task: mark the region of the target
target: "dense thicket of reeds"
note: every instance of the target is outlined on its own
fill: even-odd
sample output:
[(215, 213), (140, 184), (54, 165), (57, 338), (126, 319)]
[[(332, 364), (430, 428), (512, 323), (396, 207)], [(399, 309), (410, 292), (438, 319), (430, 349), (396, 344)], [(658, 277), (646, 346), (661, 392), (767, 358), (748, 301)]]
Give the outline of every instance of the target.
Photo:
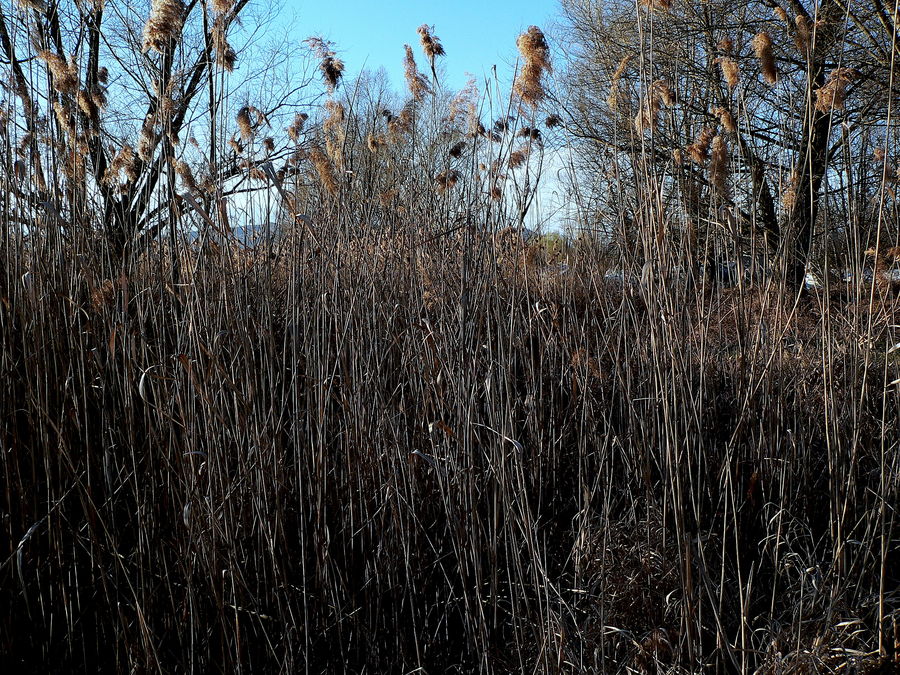
[[(430, 27), (419, 30), (432, 78), (419, 73), (411, 48), (406, 50), (411, 99), (398, 108), (365, 91), (339, 97), (344, 66), (330, 43), (312, 40), (330, 96), (320, 116), (299, 116), (287, 131), (282, 168), (262, 112), (243, 102), (218, 136), (222, 181), (185, 179), (216, 168), (211, 156), (168, 157), (147, 223), (163, 222), (161, 238), (111, 236), (98, 212), (73, 210), (98, 186), (45, 160), (45, 187), (35, 186), (37, 148), (15, 135), (28, 132), (27, 111), (12, 112), (4, 142), (0, 263), (0, 662), (17, 672), (112, 671), (143, 672), (896, 672), (900, 663), (900, 527), (896, 521), (900, 484), (900, 366), (895, 291), (882, 279), (800, 292), (776, 273), (760, 274), (726, 289), (692, 263), (662, 233), (672, 211), (662, 198), (614, 215), (619, 237), (525, 240), (521, 227), (532, 204), (544, 137), (559, 132), (560, 118), (537, 113), (550, 63), (546, 37), (535, 27), (518, 39), (524, 62), (508, 100), (462, 94), (444, 111), (435, 62), (445, 51)], [(257, 225), (278, 213), (281, 236), (248, 247), (223, 234), (238, 203)], [(648, 125), (670, 97), (659, 84), (643, 118)], [(267, 186), (261, 200), (231, 196), (246, 185)], [(64, 94), (34, 80), (33, 100)], [(178, 146), (163, 139), (143, 163)], [(648, 194), (659, 185), (652, 170), (643, 169)], [(154, 11), (181, 11), (179, 3), (154, 3)], [(88, 142), (92, 119), (78, 118)], [(28, 201), (41, 190), (56, 202)], [(170, 50), (166, 35), (149, 45)]]

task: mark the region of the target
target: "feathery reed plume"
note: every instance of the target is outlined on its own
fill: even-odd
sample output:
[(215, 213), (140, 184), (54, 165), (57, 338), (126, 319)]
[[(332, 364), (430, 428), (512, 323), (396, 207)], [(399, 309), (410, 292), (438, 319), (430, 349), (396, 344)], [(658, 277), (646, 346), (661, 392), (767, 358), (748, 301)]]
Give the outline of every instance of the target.
[(223, 68), (228, 72), (233, 72), (237, 57), (236, 53), (229, 43), (227, 39), (225, 27), (224, 14), (220, 14), (214, 21), (211, 31), (210, 38), (215, 55), (217, 65)]
[(268, 153), (272, 153), (275, 149), (275, 143), (273, 137), (267, 137), (263, 140), (263, 144), (264, 150)]
[(173, 159), (172, 162), (176, 173), (181, 180), (184, 187), (191, 191), (199, 191), (199, 189), (191, 169), (185, 162)]
[(244, 145), (239, 138), (233, 136), (229, 141), (229, 145), (234, 152), (238, 155), (242, 153), (244, 149)]
[(346, 133), (346, 128), (344, 123), (346, 115), (343, 104), (333, 100), (327, 100), (324, 107), (329, 113), (323, 122), (322, 127), (325, 135), (326, 151), (336, 167), (340, 169), (343, 168), (343, 150)]
[(779, 6), (776, 6), (773, 10), (773, 12), (777, 18), (778, 18), (786, 24), (790, 23), (789, 15), (786, 10)]
[(544, 122), (545, 126), (549, 129), (557, 127), (562, 125), (562, 119), (558, 115), (552, 114), (547, 116)]
[(447, 170), (435, 176), (435, 182), (437, 185), (438, 192), (444, 192), (453, 188), (457, 183), (460, 177), (459, 171), (454, 170)]
[(630, 54), (621, 59), (616, 69), (613, 73), (611, 77), (610, 89), (606, 100), (607, 104), (611, 109), (615, 110), (618, 106), (620, 94), (619, 83), (632, 57)]
[(673, 0), (640, 0), (640, 4), (651, 11), (669, 11), (673, 3)]
[(409, 45), (404, 45), (405, 52), (404, 65), (405, 78), (410, 92), (416, 101), (421, 101), (427, 93), (431, 93), (431, 89), (424, 77), (419, 72), (415, 60), (412, 49)]
[(664, 106), (669, 107), (675, 106), (677, 102), (677, 98), (674, 91), (666, 80), (661, 79), (651, 83), (651, 90)]
[(643, 133), (648, 130), (655, 130), (658, 122), (658, 114), (661, 108), (659, 99), (650, 92), (641, 98), (638, 112), (634, 119), (634, 126), (638, 133)]
[(420, 43), (424, 53), (429, 61), (434, 80), (437, 81), (436, 67), (435, 63), (436, 57), (445, 55), (445, 50), (438, 37), (433, 34), (433, 27), (430, 27), (426, 24), (422, 24), (417, 30), (420, 37)]
[(727, 57), (718, 57), (715, 61), (720, 67), (723, 77), (728, 85), (729, 89), (733, 89), (739, 82), (740, 71), (738, 63), (734, 59)]
[(99, 110), (92, 97), (87, 90), (82, 89), (78, 91), (76, 99), (78, 105), (82, 112), (88, 119), (92, 126), (96, 127), (99, 123)]
[(732, 38), (728, 36), (724, 36), (717, 44), (717, 49), (727, 54), (731, 54), (733, 50), (734, 46), (734, 42)]
[(242, 140), (249, 141), (253, 136), (253, 125), (250, 116), (250, 110), (249, 106), (244, 106), (238, 111), (236, 118), (237, 124), (239, 128)]
[(459, 128), (458, 124), (463, 117), (466, 123), (466, 127), (470, 126), (471, 120), (477, 116), (477, 104), (479, 97), (477, 83), (474, 76), (469, 75), (466, 86), (457, 93), (451, 101), (448, 109), (448, 113), (445, 119), (451, 126)]
[(709, 159), (709, 148), (715, 134), (712, 129), (704, 128), (698, 135), (694, 142), (685, 148), (693, 161), (702, 165)]
[(366, 143), (368, 150), (372, 153), (376, 153), (387, 144), (385, 137), (381, 134), (368, 133)]
[(396, 117), (390, 117), (387, 124), (389, 133), (395, 139), (402, 135), (410, 132), (414, 126), (415, 116), (415, 101), (413, 99), (404, 106)]
[(180, 0), (153, 0), (151, 6), (151, 12), (143, 30), (143, 54), (152, 49), (162, 54), (168, 44), (180, 35), (183, 25), (184, 4)]
[(108, 103), (105, 89), (97, 85), (95, 85), (90, 93), (91, 99), (98, 110), (104, 109)]
[(499, 118), (493, 122), (493, 131), (499, 134), (503, 134), (509, 129), (510, 123), (514, 118)]
[(796, 48), (803, 54), (808, 55), (811, 47), (812, 28), (807, 17), (798, 14), (795, 18), (795, 28), (794, 39)]
[(537, 128), (528, 127), (526, 126), (518, 131), (517, 136), (521, 138), (526, 138), (532, 141), (541, 142), (542, 138), (540, 130)]
[(146, 163), (150, 161), (158, 141), (158, 137), (151, 124), (145, 123), (140, 132), (137, 150), (139, 158)]
[(75, 115), (69, 104), (54, 100), (53, 105), (55, 115), (59, 128), (65, 131), (70, 138), (74, 138), (77, 132)]
[(459, 158), (462, 154), (466, 146), (467, 145), (465, 141), (459, 141), (450, 148), (448, 152), (449, 156), (455, 158)]
[(727, 196), (728, 160), (728, 153), (726, 141), (722, 136), (716, 135), (712, 140), (711, 146), (710, 173), (710, 182), (721, 196)]
[(319, 147), (314, 147), (310, 152), (310, 160), (317, 172), (321, 183), (328, 193), (333, 195), (337, 193), (338, 189), (338, 183), (331, 163), (325, 152)]
[(132, 184), (137, 180), (138, 176), (135, 153), (132, 147), (126, 143), (122, 147), (115, 156), (107, 168), (102, 181), (108, 185), (112, 185), (118, 181), (119, 173), (124, 171), (128, 185)]
[(30, 94), (30, 87), (24, 77), (16, 70), (14, 70), (13, 81), (13, 90), (22, 103), (25, 115), (29, 117), (33, 116), (35, 109), (33, 101)]
[(683, 151), (679, 148), (677, 148), (672, 151), (673, 160), (677, 166), (682, 166), (684, 160), (683, 155)]
[(545, 93), (541, 80), (544, 72), (552, 72), (549, 47), (543, 32), (536, 26), (530, 26), (527, 31), (519, 36), (517, 40), (517, 46), (524, 61), (523, 66), (514, 84), (514, 90), (525, 104), (536, 106), (538, 102), (544, 98)]
[(338, 86), (343, 76), (345, 66), (342, 60), (338, 58), (331, 42), (325, 40), (320, 37), (310, 37), (306, 41), (309, 46), (320, 60), (320, 64), (319, 68), (329, 93), (333, 93)]
[(530, 147), (528, 144), (524, 144), (517, 149), (511, 152), (507, 163), (510, 169), (514, 169), (517, 168), (526, 162), (530, 153)]
[(476, 138), (482, 136), (488, 135), (486, 130), (482, 122), (476, 118), (472, 118), (469, 128), (466, 134), (468, 138)]
[(777, 83), (778, 79), (778, 74), (775, 60), (773, 52), (773, 42), (770, 35), (766, 32), (761, 32), (752, 39), (752, 45), (756, 56), (760, 62), (761, 71), (766, 82), (773, 85)]
[(718, 107), (713, 110), (714, 114), (718, 116), (720, 123), (725, 130), (732, 133), (737, 132), (737, 127), (736, 122), (731, 112), (726, 108), (722, 107)]
[(304, 126), (308, 118), (307, 113), (299, 113), (295, 115), (293, 123), (287, 128), (287, 132), (290, 139), (295, 142), (298, 142)]
[(226, 14), (231, 10), (234, 4), (234, 0), (212, 0), (211, 5), (214, 11), (221, 15)]
[(24, 10), (31, 10), (37, 12), (44, 13), (47, 7), (44, 0), (17, 0), (17, 4)]
[(798, 195), (796, 186), (799, 181), (799, 176), (797, 170), (793, 170), (784, 190), (781, 199), (783, 207), (788, 211), (792, 211), (796, 204)]
[(821, 112), (828, 112), (832, 110), (843, 110), (847, 93), (846, 89), (849, 83), (860, 75), (853, 68), (839, 67), (831, 72), (825, 85), (816, 90), (816, 109)]
[(498, 201), (503, 197), (503, 193), (498, 184), (493, 184), (490, 190), (490, 196), (492, 200)]
[(663, 105), (670, 107), (675, 105), (676, 99), (674, 92), (665, 80), (657, 80), (651, 84), (646, 95), (642, 98), (640, 107), (634, 121), (635, 127), (640, 134), (648, 129), (652, 130), (656, 128), (658, 121), (658, 115)]
[(45, 62), (51, 75), (52, 84), (55, 90), (60, 93), (74, 95), (78, 88), (79, 82), (77, 67), (72, 58), (67, 62), (64, 58), (48, 50), (43, 50), (37, 53), (38, 58)]

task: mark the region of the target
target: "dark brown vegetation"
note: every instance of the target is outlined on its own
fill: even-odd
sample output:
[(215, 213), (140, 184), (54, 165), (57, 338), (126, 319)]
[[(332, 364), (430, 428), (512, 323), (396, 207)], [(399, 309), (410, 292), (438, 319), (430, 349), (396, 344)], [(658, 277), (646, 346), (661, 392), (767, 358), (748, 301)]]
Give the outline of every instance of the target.
[[(288, 97), (271, 104), (228, 98), (224, 78), (243, 58), (226, 41), (243, 3), (153, 3), (146, 31), (124, 30), (137, 54), (148, 44), (142, 116), (131, 120), (103, 69), (102, 3), (82, 3), (59, 23), (55, 7), (29, 0), (14, 12), (0, 10), (7, 94), (0, 175), (0, 663), (5, 672), (633, 672), (888, 673), (900, 671), (900, 432), (898, 293), (889, 278), (899, 259), (891, 128), (873, 109), (870, 141), (844, 141), (820, 176), (844, 187), (812, 193), (814, 152), (792, 144), (780, 160), (755, 146), (764, 114), (752, 106), (750, 66), (762, 61), (759, 86), (786, 85), (805, 62), (786, 48), (817, 54), (805, 22), (793, 22), (788, 42), (777, 18), (752, 20), (727, 43), (714, 30), (691, 94), (675, 72), (640, 72), (641, 56), (599, 51), (611, 76), (591, 88), (578, 53), (552, 84), (548, 38), (533, 26), (517, 41), (524, 60), (506, 101), (480, 94), (474, 82), (457, 95), (444, 95), (438, 67), (445, 48), (428, 25), (419, 31), (432, 79), (419, 74), (411, 48), (397, 49), (410, 74), (408, 99), (399, 102), (363, 76), (348, 88), (336, 47), (316, 38), (309, 42), (328, 100), (310, 116)], [(788, 107), (777, 112), (812, 134), (824, 114), (830, 143), (846, 138), (831, 114), (854, 115), (854, 89), (882, 72), (823, 56), (820, 84), (800, 91), (805, 123)], [(524, 237), (547, 152), (564, 147), (575, 155), (572, 197), (584, 230), (575, 236)], [(580, 45), (621, 19), (615, 35), (626, 40), (626, 19), (578, 14), (588, 4), (566, 3)], [(681, 21), (685, 2), (640, 2), (640, 22)], [(260, 225), (273, 219), (279, 235), (245, 246), (230, 233), (236, 221)], [(794, 243), (798, 209), (813, 210), (808, 243)], [(183, 33), (161, 35), (159, 16), (178, 10)], [(797, 261), (823, 279), (819, 288), (800, 288)], [(61, 32), (74, 21), (86, 28), (85, 41)], [(195, 62), (183, 41), (208, 51)], [(795, 164), (791, 183), (772, 179)], [(723, 13), (727, 2), (696, 4)], [(828, 270), (853, 273), (850, 284)]]

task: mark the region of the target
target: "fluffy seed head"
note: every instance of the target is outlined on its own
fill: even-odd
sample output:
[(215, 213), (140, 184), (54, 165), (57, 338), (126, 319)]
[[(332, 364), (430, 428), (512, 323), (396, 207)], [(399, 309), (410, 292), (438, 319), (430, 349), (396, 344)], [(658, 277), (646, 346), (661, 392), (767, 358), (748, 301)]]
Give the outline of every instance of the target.
[(663, 11), (665, 12), (670, 10), (674, 0), (640, 0), (641, 5), (652, 11)]
[(723, 107), (718, 107), (713, 110), (713, 113), (719, 117), (720, 123), (726, 131), (733, 133), (737, 131), (737, 127), (736, 122), (731, 112), (727, 109)]
[(330, 161), (325, 152), (319, 147), (314, 147), (310, 153), (310, 160), (317, 172), (321, 183), (328, 193), (332, 194), (336, 194), (339, 186)]
[(295, 117), (293, 122), (289, 128), (288, 126), (287, 132), (292, 141), (298, 142), (302, 132), (304, 125), (308, 118), (308, 115), (304, 113), (298, 113)]
[(722, 136), (716, 135), (713, 139), (711, 144), (710, 177), (710, 182), (719, 194), (723, 196), (727, 196), (728, 158), (728, 153), (726, 141)]
[(752, 42), (753, 49), (756, 56), (760, 60), (761, 71), (766, 82), (773, 85), (777, 83), (778, 77), (777, 69), (772, 47), (773, 43), (770, 35), (764, 31), (755, 36)]
[(409, 90), (413, 97), (417, 101), (421, 101), (427, 93), (431, 93), (431, 89), (424, 77), (419, 72), (415, 60), (412, 49), (409, 45), (404, 45), (405, 52), (404, 65), (405, 76)]
[(453, 188), (457, 183), (460, 176), (458, 171), (454, 170), (448, 170), (439, 174), (434, 178), (439, 192), (444, 192)]
[(694, 142), (685, 148), (692, 160), (699, 164), (703, 165), (709, 158), (709, 148), (715, 134), (712, 129), (704, 128), (698, 135)]
[(152, 49), (158, 52), (162, 53), (171, 40), (177, 39), (181, 32), (183, 25), (184, 4), (180, 0), (152, 0), (150, 16), (144, 27), (143, 36), (143, 52), (145, 53)]
[(338, 58), (334, 50), (331, 42), (326, 41), (319, 37), (311, 37), (306, 40), (307, 43), (320, 60), (320, 64), (319, 68), (327, 88), (331, 94), (338, 86), (343, 76), (345, 66), (342, 60)]
[(716, 59), (716, 61), (720, 67), (723, 77), (731, 90), (739, 83), (740, 71), (738, 63), (734, 59), (727, 57), (720, 57)]
[(253, 135), (253, 127), (250, 116), (250, 110), (248, 106), (244, 106), (239, 111), (236, 118), (237, 124), (239, 128), (242, 140), (249, 141)]
[(843, 110), (847, 93), (846, 89), (848, 84), (859, 76), (858, 72), (851, 68), (841, 67), (833, 70), (830, 74), (827, 83), (815, 91), (816, 97), (815, 107), (818, 111), (826, 113), (832, 110)]
[(612, 74), (610, 88), (606, 101), (609, 107), (614, 110), (617, 108), (620, 96), (619, 83), (632, 57), (630, 54), (621, 59), (616, 69)]
[(236, 53), (229, 43), (227, 39), (225, 27), (224, 14), (217, 16), (214, 22), (211, 31), (211, 42), (215, 55), (217, 65), (223, 68), (228, 72), (233, 72), (237, 57)]
[(544, 98), (545, 93), (541, 80), (544, 72), (552, 72), (549, 46), (543, 33), (537, 26), (530, 26), (528, 30), (517, 38), (517, 46), (524, 62), (523, 66), (514, 84), (514, 90), (525, 104), (535, 106)]
[(73, 60), (68, 61), (60, 56), (48, 50), (43, 50), (38, 53), (38, 58), (45, 62), (50, 72), (54, 89), (60, 93), (73, 95), (78, 91), (79, 81), (77, 68)]

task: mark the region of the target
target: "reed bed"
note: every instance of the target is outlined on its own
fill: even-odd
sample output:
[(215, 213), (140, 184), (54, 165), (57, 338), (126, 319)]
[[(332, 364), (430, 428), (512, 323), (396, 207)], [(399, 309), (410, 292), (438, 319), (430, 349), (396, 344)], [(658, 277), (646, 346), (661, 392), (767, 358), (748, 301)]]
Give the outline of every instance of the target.
[[(685, 260), (683, 244), (659, 246), (669, 207), (651, 198), (614, 216), (624, 237), (526, 238), (523, 226), (543, 150), (539, 138), (563, 131), (555, 114), (539, 129), (550, 61), (545, 35), (533, 26), (519, 39), (524, 64), (507, 99), (462, 93), (447, 112), (436, 96), (441, 40), (425, 25), (419, 31), (433, 78), (418, 73), (410, 47), (405, 48), (412, 97), (399, 106), (352, 96), (339, 101), (344, 65), (331, 43), (312, 40), (329, 100), (318, 119), (295, 118), (282, 173), (255, 159), (267, 121), (243, 102), (228, 133), (279, 210), (279, 238), (248, 246), (223, 235), (230, 212), (194, 182), (160, 187), (160, 202), (197, 218), (202, 235), (191, 240), (171, 227), (142, 248), (123, 249), (94, 212), (79, 213), (80, 227), (60, 228), (54, 214), (36, 214), (17, 200), (7, 171), (0, 262), (0, 607), (0, 660), (15, 672), (644, 672), (897, 672), (900, 655), (900, 554), (896, 508), (900, 491), (897, 293), (888, 283), (833, 285), (801, 293), (772, 273), (725, 288)], [(716, 194), (726, 194), (728, 157), (724, 137), (710, 131), (696, 154), (712, 155)], [(645, 115), (648, 126), (674, 102), (660, 83)], [(148, 47), (166, 52), (171, 36), (151, 34)], [(248, 217), (258, 225), (270, 212), (252, 207)], [(761, 37), (753, 46), (765, 61), (770, 47)], [(169, 2), (153, 4), (156, 13), (181, 10)], [(847, 78), (829, 84), (837, 98)], [(642, 173), (649, 195), (656, 176)]]

